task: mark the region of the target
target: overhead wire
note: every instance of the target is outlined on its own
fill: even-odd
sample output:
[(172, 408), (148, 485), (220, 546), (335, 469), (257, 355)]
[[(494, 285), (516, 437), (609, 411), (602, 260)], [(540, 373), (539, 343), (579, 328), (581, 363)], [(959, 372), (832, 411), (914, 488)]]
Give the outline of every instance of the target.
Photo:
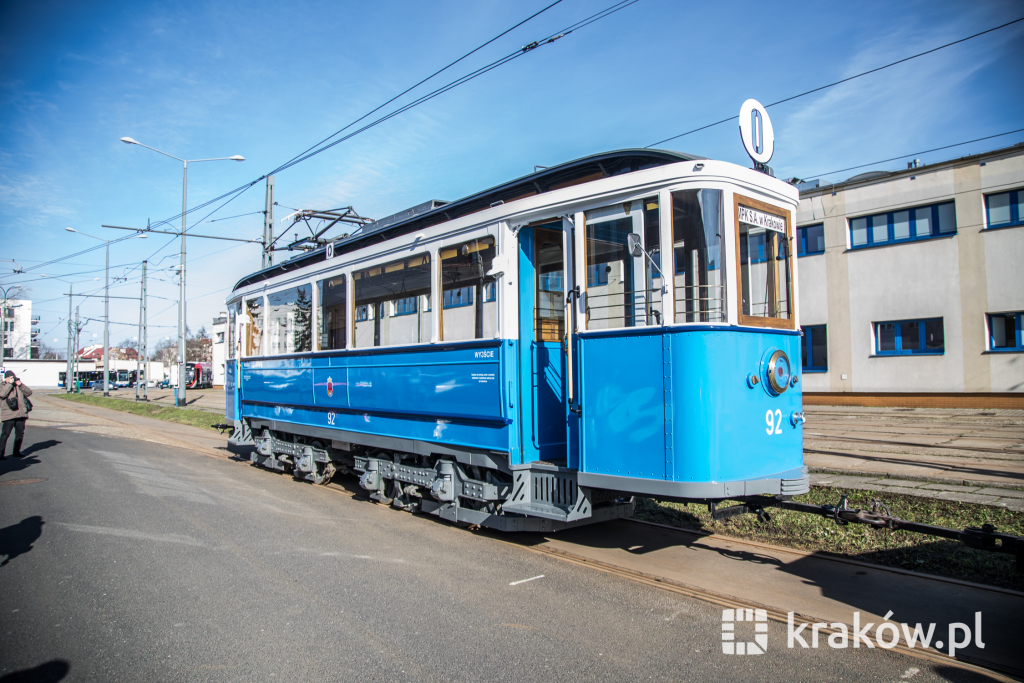
[[(764, 106), (768, 108), (803, 97), (862, 77), (935, 52), (1024, 21), (1024, 16), (1003, 24), (895, 61), (857, 74), (777, 101)], [(729, 117), (656, 142), (644, 147), (649, 148), (701, 131), (738, 119), (738, 114)]]
[(826, 177), (834, 174), (898, 160), (915, 156), (922, 155), (955, 147), (1022, 132), (1024, 132), (1024, 128), (1020, 128), (1012, 131), (988, 136), (922, 151), (902, 155), (883, 160), (868, 163), (824, 173), (807, 175), (808, 178), (813, 178)]

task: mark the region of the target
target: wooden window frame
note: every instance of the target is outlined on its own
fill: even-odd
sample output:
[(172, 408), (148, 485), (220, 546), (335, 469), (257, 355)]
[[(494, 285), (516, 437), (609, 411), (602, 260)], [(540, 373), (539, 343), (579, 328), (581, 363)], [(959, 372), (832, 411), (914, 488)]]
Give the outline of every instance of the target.
[[(733, 192), (734, 210), (733, 214), (735, 245), (736, 280), (735, 284), (737, 308), (737, 318), (740, 325), (790, 330), (796, 330), (796, 308), (794, 298), (792, 266), (796, 256), (794, 245), (792, 211)], [(782, 218), (785, 223), (785, 238), (789, 245), (789, 256), (786, 261), (789, 270), (786, 282), (790, 314), (788, 319), (753, 316), (743, 314), (742, 301), (742, 265), (741, 261), (739, 208), (740, 204)], [(779, 282), (778, 262), (774, 260), (776, 271), (776, 281)]]

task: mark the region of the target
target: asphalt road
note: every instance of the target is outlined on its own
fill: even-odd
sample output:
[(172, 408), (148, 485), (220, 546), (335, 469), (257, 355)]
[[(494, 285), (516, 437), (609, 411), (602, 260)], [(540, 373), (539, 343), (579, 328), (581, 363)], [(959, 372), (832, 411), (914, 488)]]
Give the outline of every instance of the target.
[(0, 680), (179, 681), (749, 681), (985, 681), (980, 674), (880, 650), (786, 650), (784, 628), (774, 624), (766, 655), (732, 657), (721, 652), (721, 608), (544, 555), (486, 534), (476, 534), (427, 517), (415, 516), (238, 463), (161, 445), (56, 429), (28, 428), (25, 459), (0, 461), (0, 610)]

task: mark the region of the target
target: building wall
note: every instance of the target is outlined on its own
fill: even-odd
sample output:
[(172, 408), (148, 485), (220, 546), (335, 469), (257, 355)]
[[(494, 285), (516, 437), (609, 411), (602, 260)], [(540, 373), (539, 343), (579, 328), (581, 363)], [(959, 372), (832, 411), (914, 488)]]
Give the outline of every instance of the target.
[(2, 320), (4, 332), (4, 356), (16, 359), (29, 359), (31, 355), (32, 333), (32, 302), (28, 300), (20, 300), (8, 299), (4, 307), (11, 310), (12, 317), (8, 317), (5, 311), (0, 310), (0, 320)]
[[(987, 313), (1024, 311), (1024, 288), (1021, 284), (1020, 265), (1024, 260), (1024, 226), (987, 230), (984, 194), (1024, 188), (1024, 148), (1017, 147), (860, 181), (803, 191), (796, 219), (798, 226), (824, 223), (826, 253), (800, 257), (798, 289), (803, 326), (827, 324), (828, 372), (804, 375), (805, 392), (904, 393), (1024, 392), (1024, 353), (990, 352)], [(956, 233), (950, 236), (851, 250), (848, 219), (955, 200)], [(945, 343), (944, 354), (885, 356), (875, 354), (875, 322), (942, 317)]]

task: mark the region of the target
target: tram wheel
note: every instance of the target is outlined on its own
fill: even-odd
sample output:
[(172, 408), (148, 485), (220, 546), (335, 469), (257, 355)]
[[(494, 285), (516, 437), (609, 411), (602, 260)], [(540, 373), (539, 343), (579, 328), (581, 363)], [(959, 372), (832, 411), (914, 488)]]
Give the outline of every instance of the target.
[(318, 485), (324, 486), (329, 484), (336, 470), (333, 463), (325, 463), (322, 469), (318, 467), (313, 475), (313, 482)]

